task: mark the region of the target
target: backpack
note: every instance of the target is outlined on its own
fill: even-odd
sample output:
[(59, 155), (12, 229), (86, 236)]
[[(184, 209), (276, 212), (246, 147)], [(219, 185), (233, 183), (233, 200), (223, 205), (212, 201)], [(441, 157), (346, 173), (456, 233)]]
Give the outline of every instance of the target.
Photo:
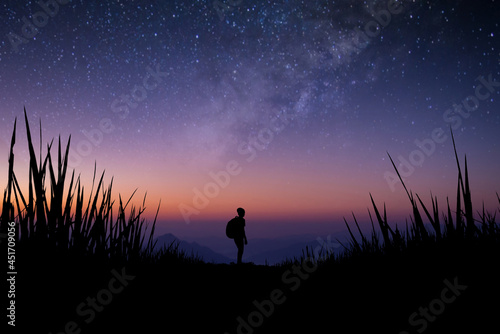
[(233, 218), (227, 223), (226, 228), (226, 236), (229, 238), (233, 239), (236, 237), (237, 231), (237, 218)]

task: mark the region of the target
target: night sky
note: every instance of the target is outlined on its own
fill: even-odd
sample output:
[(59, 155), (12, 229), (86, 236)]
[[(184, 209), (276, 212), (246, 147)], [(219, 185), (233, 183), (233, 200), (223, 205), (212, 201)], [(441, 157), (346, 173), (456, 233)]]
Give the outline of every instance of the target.
[(35, 1), (1, 1), (0, 78), (1, 101), (0, 174), (6, 186), (8, 149), (15, 116), (18, 120), (15, 169), (19, 179), (27, 185), (27, 152), (22, 114), (25, 106), (35, 135), (41, 119), (44, 144), (60, 134), (64, 142), (71, 133), (72, 152), (69, 163), (89, 189), (95, 161), (99, 172), (105, 170), (107, 183), (114, 177), (114, 192), (128, 198), (137, 187), (135, 204), (139, 205), (147, 191), (147, 211), (152, 217), (161, 198), (159, 228), (183, 235), (223, 234), (222, 228), (240, 205), (246, 209), (249, 235), (262, 236), (331, 231), (343, 229), (342, 215), (351, 219), (351, 210), (365, 223), (371, 194), (379, 205), (386, 203), (390, 222), (402, 224), (412, 211), (401, 184), (394, 181), (395, 175), (387, 151), (401, 168), (407, 186), (428, 202), (431, 190), (444, 209), (447, 195), (454, 204), (457, 174), (450, 132), (452, 126), (461, 161), (467, 153), (474, 203), (495, 210), (496, 191), (500, 191), (500, 95), (500, 27), (500, 3), (496, 1), (340, 1), (101, 1), (58, 1), (40, 5)]

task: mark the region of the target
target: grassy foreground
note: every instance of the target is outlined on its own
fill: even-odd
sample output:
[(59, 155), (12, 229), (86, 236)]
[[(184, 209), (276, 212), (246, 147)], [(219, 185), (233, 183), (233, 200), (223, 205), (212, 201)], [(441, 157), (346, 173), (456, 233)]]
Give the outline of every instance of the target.
[(270, 333), (327, 331), (337, 333), (439, 333), (473, 331), (481, 334), (487, 328), (498, 328), (497, 322), (500, 275), (496, 268), (500, 259), (500, 232), (495, 213), (473, 210), (466, 159), (463, 172), (453, 140), (458, 171), (456, 203), (453, 208), (447, 199), (445, 211), (439, 212), (437, 198), (431, 198), (431, 207), (426, 206), (421, 198), (407, 189), (401, 178), (413, 211), (403, 230), (392, 229), (384, 208), (380, 211), (372, 197), (373, 215), (371, 236), (363, 235), (353, 214), (353, 226), (345, 222), (351, 236), (342, 255), (323, 254), (319, 259), (306, 249), (303, 257), (274, 266), (237, 266), (208, 264), (180, 252), (173, 246), (153, 253), (155, 219), (149, 227), (143, 217), (144, 207), (129, 207), (131, 198), (115, 203), (112, 199), (112, 183), (106, 187), (94, 168), (94, 181), (87, 196), (78, 176), (66, 172), (71, 139), (63, 147), (58, 140), (57, 160), (52, 159), (50, 143), (42, 160), (42, 147), (37, 161), (27, 117), (24, 113), (30, 159), (27, 195), (18, 183), (14, 169), (15, 122), (9, 157), (8, 183), (4, 193), (0, 225), (0, 233), (6, 233), (7, 222), (16, 221), (17, 235), (16, 329), (36, 333), (124, 333), (147, 332)]

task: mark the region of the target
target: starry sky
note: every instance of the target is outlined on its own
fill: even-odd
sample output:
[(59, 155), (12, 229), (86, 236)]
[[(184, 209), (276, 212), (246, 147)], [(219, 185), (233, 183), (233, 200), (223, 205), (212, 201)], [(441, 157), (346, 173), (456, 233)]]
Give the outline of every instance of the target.
[[(140, 205), (147, 191), (147, 212), (153, 217), (160, 199), (159, 229), (184, 235), (217, 234), (241, 205), (247, 212), (247, 223), (258, 236), (324, 232), (343, 229), (342, 217), (355, 213), (362, 223), (367, 221), (371, 193), (378, 204), (386, 203), (390, 222), (403, 224), (411, 209), (401, 184), (394, 180), (395, 175), (387, 151), (401, 169), (407, 186), (428, 200), (431, 190), (443, 207), (447, 196), (454, 200), (457, 174), (450, 134), (452, 127), (462, 161), (465, 153), (468, 157), (474, 203), (495, 211), (496, 191), (500, 191), (500, 131), (500, 27), (500, 3), (493, 1), (456, 0), (452, 1), (387, 0), (357, 1), (251, 1), (247, 0), (205, 1), (42, 1), (40, 5), (35, 1), (2, 1), (0, 8), (0, 154), (5, 160), (0, 166), (0, 175), (6, 184), (8, 147), (15, 117), (21, 120), (25, 106), (33, 132), (37, 133), (41, 120), (44, 144), (60, 135), (64, 141), (71, 135), (70, 165), (89, 187), (95, 162), (99, 173), (105, 170), (107, 183), (113, 178), (115, 193), (128, 198), (137, 187), (134, 204)], [(19, 127), (15, 152), (17, 177), (27, 185), (27, 154), (24, 125)]]

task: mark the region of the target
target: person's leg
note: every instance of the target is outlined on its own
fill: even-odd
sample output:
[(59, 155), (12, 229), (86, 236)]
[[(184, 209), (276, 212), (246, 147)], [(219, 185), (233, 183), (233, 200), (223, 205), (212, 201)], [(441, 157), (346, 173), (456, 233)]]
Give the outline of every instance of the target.
[(240, 264), (242, 263), (242, 257), (244, 248), (244, 244), (243, 239), (234, 239), (235, 241), (235, 243), (238, 249), (237, 256), (237, 263)]
[(241, 264), (242, 262), (242, 257), (244, 249), (244, 245), (242, 241), (238, 250), (238, 263)]

